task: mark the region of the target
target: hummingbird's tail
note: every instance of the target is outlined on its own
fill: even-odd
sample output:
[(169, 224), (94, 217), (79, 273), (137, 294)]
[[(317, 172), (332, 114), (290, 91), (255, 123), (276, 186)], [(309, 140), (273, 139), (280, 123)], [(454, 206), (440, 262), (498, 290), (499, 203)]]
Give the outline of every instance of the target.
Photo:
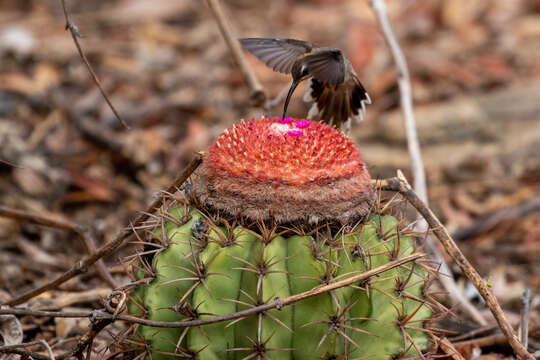
[(366, 111), (366, 104), (371, 104), (371, 99), (358, 78), (354, 77), (352, 79), (341, 84), (337, 85), (326, 85), (314, 78), (310, 78), (307, 83), (304, 101), (309, 102), (314, 102), (307, 116), (310, 119), (317, 118), (326, 123), (340, 127), (346, 126), (349, 127), (352, 122), (358, 122), (362, 121)]

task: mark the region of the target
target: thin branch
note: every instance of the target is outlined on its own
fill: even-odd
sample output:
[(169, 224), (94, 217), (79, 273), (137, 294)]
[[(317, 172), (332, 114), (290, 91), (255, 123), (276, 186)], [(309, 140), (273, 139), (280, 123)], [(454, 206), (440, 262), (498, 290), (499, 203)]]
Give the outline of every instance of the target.
[[(96, 251), (95, 241), (93, 236), (91, 230), (65, 219), (58, 217), (45, 216), (40, 214), (32, 213), (22, 210), (14, 209), (0, 205), (0, 217), (5, 217), (28, 222), (48, 227), (66, 230), (74, 232), (80, 236), (84, 241), (89, 253), (92, 254)], [(115, 288), (116, 284), (103, 261), (103, 259), (99, 259), (96, 264), (99, 275), (108, 283), (111, 288)]]
[(23, 166), (19, 165), (18, 165), (5, 159), (0, 159), (0, 164), (5, 164), (12, 167), (17, 168), (22, 168), (20, 169), (24, 168)]
[[(6, 345), (0, 346), (0, 353), (14, 353), (24, 355), (29, 355), (37, 359), (48, 359), (55, 360), (55, 358), (52, 350), (48, 343), (47, 343), (42, 339), (40, 340), (24, 343), (10, 345)], [(41, 345), (47, 350), (49, 357), (38, 354), (31, 352), (19, 349), (22, 348), (36, 345)]]
[(466, 340), (472, 338), (478, 337), (478, 335), (498, 329), (499, 328), (495, 325), (487, 325), (489, 326), (485, 326), (478, 328), (474, 329), (464, 333), (460, 333), (459, 335), (450, 337), (449, 339), (454, 343), (459, 341)]
[(412, 98), (412, 94), (408, 69), (405, 57), (392, 31), (386, 9), (386, 4), (384, 0), (372, 0), (371, 5), (375, 13), (381, 27), (383, 34), (392, 54), (398, 74), (398, 84), (400, 92), (400, 103), (404, 118), (408, 148), (411, 159), (411, 164), (414, 188), (420, 198), (427, 203), (427, 192), (424, 168), (421, 152), (416, 129), (416, 123), (413, 112)]
[[(479, 324), (483, 326), (487, 326), (487, 321), (473, 304), (469, 300), (456, 284), (453, 274), (441, 255), (438, 248), (432, 239), (432, 237), (428, 235), (426, 239), (426, 243), (436, 262), (440, 264), (439, 273), (442, 275), (437, 279), (440, 281), (447, 293), (454, 303), (460, 304), (462, 310), (466, 313)], [(425, 225), (424, 229), (426, 229), (427, 225), (424, 220), (421, 221)]]
[(494, 334), (478, 338), (453, 343), (454, 346), (459, 348), (468, 347), (477, 347), (481, 348), (484, 347), (493, 346), (497, 344), (501, 344), (506, 343), (507, 339), (504, 334), (496, 333), (498, 334)]
[(522, 301), (521, 317), (520, 328), (520, 338), (521, 342), (526, 349), (528, 346), (528, 319), (530, 308), (530, 302), (531, 292), (529, 288), (526, 288), (524, 291), (521, 301)]
[[(372, 0), (371, 5), (379, 22), (385, 40), (392, 54), (398, 74), (398, 83), (400, 95), (400, 103), (404, 119), (408, 149), (411, 160), (411, 168), (413, 175), (413, 186), (419, 197), (424, 203), (428, 204), (428, 200), (426, 180), (424, 168), (420, 146), (416, 129), (416, 123), (413, 111), (412, 92), (410, 82), (410, 78), (405, 57), (393, 33), (387, 13), (385, 0)], [(441, 264), (440, 273), (444, 275), (438, 278), (454, 302), (461, 304), (462, 308), (476, 321), (482, 325), (487, 325), (486, 321), (479, 312), (470, 302), (459, 289), (455, 281), (453, 274), (441, 255), (439, 249), (429, 235), (426, 239), (427, 247), (434, 257), (436, 261)], [(426, 221), (420, 221), (417, 225), (420, 232), (426, 231), (427, 227)]]
[[(23, 303), (36, 296), (44, 292), (55, 288), (74, 277), (87, 271), (88, 267), (92, 265), (100, 259), (113, 253), (119, 247), (133, 234), (132, 227), (126, 227), (111, 241), (106, 243), (97, 249), (95, 253), (80, 260), (67, 271), (57, 278), (40, 287), (26, 292), (2, 304), (12, 306)], [(145, 212), (139, 214), (133, 223), (133, 227), (139, 227), (150, 217), (152, 213), (162, 205), (166, 194), (174, 193), (178, 187), (186, 181), (188, 177), (192, 174), (202, 161), (204, 153), (200, 152), (197, 155), (178, 177), (149, 207)]]
[[(83, 353), (86, 348), (89, 355), (90, 354), (92, 349), (93, 342), (95, 338), (103, 329), (114, 321), (114, 317), (109, 319), (100, 319), (92, 322), (90, 330), (84, 335), (80, 337), (75, 348), (71, 351), (67, 353), (60, 355), (57, 360), (61, 360), (70, 358), (74, 357), (81, 358)], [(88, 355), (85, 359), (90, 360)]]
[(47, 317), (89, 317), (100, 320), (103, 319), (116, 319), (153, 327), (170, 328), (196, 327), (245, 317), (253, 315), (273, 309), (279, 309), (305, 299), (340, 288), (364, 281), (381, 273), (421, 258), (425, 257), (425, 254), (419, 253), (415, 253), (397, 260), (392, 261), (376, 268), (351, 277), (337, 282), (322, 286), (316, 287), (310, 290), (281, 299), (278, 298), (269, 303), (261, 305), (237, 312), (205, 319), (199, 319), (171, 322), (146, 320), (135, 316), (121, 314), (116, 316), (113, 314), (99, 310), (88, 312), (58, 312), (33, 310), (22, 308), (0, 308), (0, 314), (26, 315)]
[(222, 35), (230, 50), (232, 55), (239, 66), (242, 73), (247, 83), (250, 90), (250, 98), (254, 105), (260, 107), (266, 107), (266, 95), (252, 68), (251, 67), (248, 62), (237, 38), (233, 34), (232, 27), (226, 18), (221, 7), (219, 0), (206, 0), (207, 4), (216, 20)]
[(29, 351), (21, 349), (9, 349), (4, 351), (1, 347), (0, 350), (0, 354), (3, 353), (8, 353), (20, 355), (27, 358), (39, 360), (51, 360), (51, 358), (47, 356), (39, 354), (39, 353)]
[(129, 125), (122, 119), (115, 108), (104, 90), (100, 81), (90, 64), (83, 50), (79, 43), (78, 39), (83, 37), (80, 32), (76, 24), (72, 21), (70, 16), (68, 12), (65, 0), (61, 0), (62, 5), (64, 14), (66, 20), (66, 24), (65, 29), (70, 31), (72, 37), (79, 54), (95, 83), (99, 89), (102, 95), (116, 117), (120, 122), (126, 129), (130, 129)]
[(396, 177), (388, 179), (374, 181), (374, 184), (385, 191), (393, 191), (398, 192), (404, 196), (411, 204), (424, 218), (432, 231), (444, 247), (446, 251), (460, 268), (468, 279), (472, 282), (486, 303), (496, 320), (501, 330), (506, 337), (510, 345), (518, 356), (524, 359), (534, 360), (534, 358), (520, 342), (513, 330), (496, 298), (491, 292), (487, 284), (465, 257), (441, 222), (419, 197), (408, 183)]
[(64, 311), (52, 311), (32, 310), (27, 308), (7, 307), (0, 307), (0, 315), (5, 315), (9, 314), (23, 316), (45, 317), (64, 318), (87, 318), (91, 317), (95, 315), (95, 311), (70, 311), (72, 312)]
[(465, 358), (460, 354), (458, 350), (456, 350), (455, 345), (451, 342), (445, 337), (441, 338), (437, 338), (437, 340), (441, 349), (449, 356), (445, 357), (454, 360), (465, 360)]
[(81, 227), (77, 224), (65, 219), (62, 219), (58, 217), (53, 217), (45, 216), (38, 214), (28, 212), (23, 210), (15, 209), (0, 205), (0, 217), (5, 217), (10, 218), (21, 221), (25, 221), (44, 226), (48, 227), (55, 228), (72, 231), (78, 233)]
[[(96, 243), (94, 235), (94, 231), (92, 229), (84, 228), (78, 233), (83, 239), (88, 250), (90, 254), (96, 253)], [(117, 287), (117, 283), (115, 281), (107, 268), (103, 259), (98, 259), (96, 263), (97, 271), (98, 273), (107, 283), (113, 289)]]
[(51, 348), (47, 342), (44, 340), (42, 339), (38, 341), (46, 348), (48, 354), (51, 359), (51, 360), (55, 360), (55, 357), (53, 352)]

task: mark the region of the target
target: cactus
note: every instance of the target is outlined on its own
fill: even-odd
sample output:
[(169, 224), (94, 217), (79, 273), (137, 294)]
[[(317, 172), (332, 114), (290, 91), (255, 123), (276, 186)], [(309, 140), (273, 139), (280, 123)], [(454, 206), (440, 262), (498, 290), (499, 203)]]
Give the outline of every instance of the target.
[[(393, 216), (380, 214), (368, 173), (356, 146), (338, 130), (316, 122), (264, 119), (240, 124), (222, 134), (210, 148), (201, 168), (194, 174), (192, 187), (185, 198), (169, 205), (158, 218), (134, 269), (138, 285), (130, 295), (128, 313), (151, 320), (172, 321), (209, 318), (229, 314), (302, 292), (358, 274), (411, 254), (415, 251), (413, 240), (405, 234), (402, 224)], [(282, 308), (269, 310), (248, 317), (191, 328), (163, 328), (139, 326), (131, 340), (143, 345), (148, 359), (184, 358), (195, 359), (389, 359), (421, 356), (428, 349), (430, 342), (425, 323), (432, 315), (432, 307), (424, 296), (426, 274), (422, 266), (413, 262), (386, 271), (361, 283), (319, 294)]]

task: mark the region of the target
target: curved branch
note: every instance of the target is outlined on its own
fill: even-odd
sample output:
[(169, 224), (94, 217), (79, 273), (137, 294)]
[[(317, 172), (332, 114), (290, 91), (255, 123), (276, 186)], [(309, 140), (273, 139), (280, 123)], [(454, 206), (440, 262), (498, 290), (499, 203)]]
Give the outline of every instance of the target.
[(130, 129), (129, 125), (122, 119), (110, 100), (103, 88), (99, 79), (90, 64), (83, 50), (78, 41), (82, 36), (77, 26), (71, 19), (67, 10), (66, 4), (65, 0), (61, 0), (66, 23), (65, 29), (70, 31), (72, 37), (76, 47), (80, 56), (87, 68), (91, 76), (101, 93), (105, 100), (116, 117), (120, 122), (126, 129)]

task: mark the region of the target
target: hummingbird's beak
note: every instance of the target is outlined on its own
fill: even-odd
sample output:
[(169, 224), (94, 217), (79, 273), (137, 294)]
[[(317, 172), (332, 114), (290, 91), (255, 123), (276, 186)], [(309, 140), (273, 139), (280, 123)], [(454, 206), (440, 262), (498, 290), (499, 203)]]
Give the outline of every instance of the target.
[(300, 81), (294, 80), (293, 81), (287, 95), (284, 107), (282, 119), (284, 120), (289, 102), (292, 95), (296, 87), (298, 86), (299, 82)]

